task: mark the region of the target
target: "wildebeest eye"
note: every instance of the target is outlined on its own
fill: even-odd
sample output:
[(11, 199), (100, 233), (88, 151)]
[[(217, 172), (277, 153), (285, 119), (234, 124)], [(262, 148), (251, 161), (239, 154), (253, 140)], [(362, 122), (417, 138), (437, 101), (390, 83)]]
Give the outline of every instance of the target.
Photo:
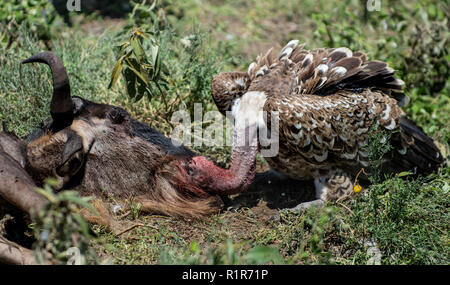
[(120, 108), (114, 108), (116, 107), (112, 108), (108, 114), (108, 116), (113, 124), (120, 124), (128, 117), (128, 113), (124, 110)]
[(80, 152), (75, 153), (69, 160), (62, 165), (56, 169), (56, 173), (60, 176), (62, 177), (75, 175), (79, 170), (81, 168), (83, 160), (83, 154), (80, 150)]

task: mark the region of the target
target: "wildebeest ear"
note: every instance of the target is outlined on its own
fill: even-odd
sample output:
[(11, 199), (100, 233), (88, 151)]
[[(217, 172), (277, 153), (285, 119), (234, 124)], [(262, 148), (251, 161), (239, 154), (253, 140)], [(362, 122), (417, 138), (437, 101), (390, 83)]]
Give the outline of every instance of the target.
[(56, 171), (59, 176), (63, 177), (68, 175), (71, 176), (77, 173), (79, 169), (80, 169), (84, 159), (84, 152), (83, 148), (82, 139), (79, 135), (74, 132), (71, 132), (65, 145), (63, 150), (61, 163), (59, 167), (58, 167)]
[(118, 107), (114, 107), (108, 112), (108, 116), (112, 123), (115, 124), (122, 124), (124, 121), (129, 120), (129, 114), (123, 109)]

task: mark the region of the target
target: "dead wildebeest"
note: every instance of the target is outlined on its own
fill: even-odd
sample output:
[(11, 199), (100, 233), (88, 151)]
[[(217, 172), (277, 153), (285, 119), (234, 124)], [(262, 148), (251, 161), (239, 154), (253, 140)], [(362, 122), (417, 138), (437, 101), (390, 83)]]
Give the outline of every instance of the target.
[[(140, 202), (142, 211), (157, 213), (180, 217), (197, 217), (219, 211), (223, 204), (221, 198), (215, 193), (209, 193), (191, 177), (193, 168), (191, 160), (197, 155), (184, 146), (174, 146), (171, 140), (143, 123), (133, 119), (125, 110), (119, 107), (91, 102), (76, 96), (71, 96), (69, 80), (61, 60), (54, 53), (44, 52), (28, 58), (23, 63), (41, 62), (50, 66), (53, 82), (53, 94), (50, 108), (51, 120), (43, 127), (32, 132), (24, 142), (13, 134), (8, 132), (0, 133), (0, 211), (9, 205), (29, 215), (32, 209), (39, 210), (47, 202), (41, 195), (34, 191), (36, 186), (43, 186), (46, 178), (51, 177), (57, 181), (56, 190), (68, 189), (77, 191), (84, 196), (104, 197), (127, 198), (134, 197), (134, 201)], [(233, 186), (226, 180), (226, 187), (248, 187), (248, 183), (238, 183)], [(253, 175), (246, 172), (242, 175), (249, 178)]]
[(26, 144), (17, 138), (11, 139), (14, 143), (6, 142), (5, 138), (13, 135), (4, 136), (2, 144), (6, 147), (5, 152), (16, 158), (37, 185), (41, 186), (46, 178), (53, 177), (58, 181), (57, 189), (74, 189), (84, 196), (92, 195), (99, 197), (105, 193), (117, 198), (125, 198), (134, 197), (142, 203), (142, 210), (175, 216), (188, 217), (198, 217), (218, 210), (222, 203), (219, 197), (206, 192), (192, 181), (187, 170), (182, 167), (196, 154), (184, 146), (174, 146), (170, 140), (157, 131), (134, 119), (122, 108), (105, 104), (97, 104), (76, 96), (71, 96), (68, 76), (62, 63), (58, 56), (50, 52), (44, 52), (26, 59), (23, 63), (41, 62), (50, 66), (53, 80), (53, 94), (50, 107), (51, 121), (43, 127), (34, 131), (27, 139)]

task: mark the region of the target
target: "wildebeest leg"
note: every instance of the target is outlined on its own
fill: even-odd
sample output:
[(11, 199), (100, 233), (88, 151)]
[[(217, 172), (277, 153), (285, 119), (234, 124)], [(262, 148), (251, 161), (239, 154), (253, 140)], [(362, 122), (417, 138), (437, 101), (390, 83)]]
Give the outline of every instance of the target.
[(8, 131), (5, 123), (3, 121), (3, 132), (0, 132), (0, 148), (19, 163), (22, 168), (25, 168), (26, 160), (26, 143), (14, 134)]
[[(17, 265), (35, 265), (37, 264), (34, 257), (32, 250), (31, 250), (11, 241), (7, 240), (6, 238), (2, 236), (2, 229), (4, 225), (8, 219), (13, 219), (9, 215), (5, 215), (0, 221), (0, 264)], [(0, 197), (0, 207), (4, 207), (3, 200), (2, 202)], [(47, 265), (51, 263), (46, 262)]]
[[(45, 205), (46, 199), (34, 190), (36, 186), (31, 178), (23, 167), (25, 163), (25, 155), (23, 149), (24, 143), (12, 134), (2, 132), (0, 135), (0, 207), (5, 209), (12, 205), (24, 213), (30, 214), (33, 209), (37, 211)], [(32, 251), (21, 246), (6, 239), (0, 235), (0, 263), (5, 264), (25, 264), (30, 265), (35, 263)], [(9, 151), (6, 154), (5, 150)]]
[[(20, 210), (30, 215), (32, 209), (38, 211), (46, 204), (47, 200), (41, 195), (35, 191), (35, 183), (18, 161), (5, 152), (0, 143), (0, 197), (16, 207)], [(2, 136), (0, 134), (0, 140), (2, 140)]]
[(32, 265), (36, 264), (32, 251), (19, 245), (0, 237), (0, 264), (19, 265)]

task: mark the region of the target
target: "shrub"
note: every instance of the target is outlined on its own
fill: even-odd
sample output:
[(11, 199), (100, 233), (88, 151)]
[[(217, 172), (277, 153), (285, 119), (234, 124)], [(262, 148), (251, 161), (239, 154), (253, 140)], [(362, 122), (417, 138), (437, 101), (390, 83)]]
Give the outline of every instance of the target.
[(20, 35), (19, 28), (20, 26), (24, 26), (39, 39), (49, 43), (51, 36), (51, 27), (56, 18), (56, 13), (53, 7), (48, 0), (12, 0), (8, 1), (0, 1), (0, 48), (7, 50)]

